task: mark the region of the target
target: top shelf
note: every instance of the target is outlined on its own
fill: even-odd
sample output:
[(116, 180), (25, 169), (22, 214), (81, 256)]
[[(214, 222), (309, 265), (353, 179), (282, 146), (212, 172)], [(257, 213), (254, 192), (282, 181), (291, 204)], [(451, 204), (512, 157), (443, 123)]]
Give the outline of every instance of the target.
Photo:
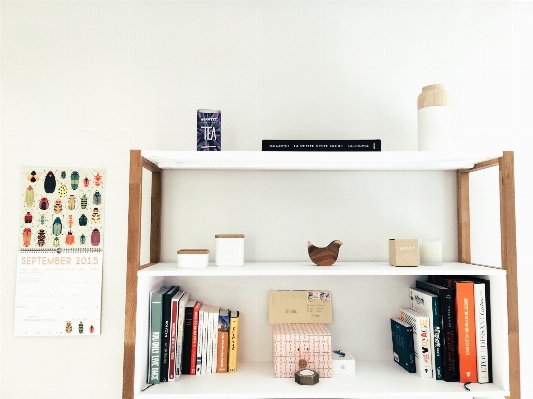
[(264, 170), (393, 170), (455, 170), (472, 168), (475, 164), (501, 157), (503, 152), (481, 152), (471, 151), (465, 152), (409, 151), (369, 152), (291, 152), (231, 151), (209, 152), (187, 151), (141, 151), (142, 156), (162, 169), (177, 169)]

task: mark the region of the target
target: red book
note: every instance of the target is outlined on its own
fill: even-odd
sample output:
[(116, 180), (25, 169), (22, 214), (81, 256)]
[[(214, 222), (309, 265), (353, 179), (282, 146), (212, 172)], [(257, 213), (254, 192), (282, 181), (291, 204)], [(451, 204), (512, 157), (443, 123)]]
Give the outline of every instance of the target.
[(196, 302), (193, 310), (192, 331), (192, 342), (190, 356), (190, 374), (195, 376), (196, 372), (196, 362), (197, 358), (196, 356), (197, 352), (198, 338), (198, 334), (199, 312), (201, 305), (202, 307), (202, 302)]
[(474, 282), (464, 281), (455, 281), (456, 299), (456, 314), (457, 332), (459, 363), (459, 381), (464, 383), (467, 382), (477, 382), (476, 334), (475, 317), (474, 286)]

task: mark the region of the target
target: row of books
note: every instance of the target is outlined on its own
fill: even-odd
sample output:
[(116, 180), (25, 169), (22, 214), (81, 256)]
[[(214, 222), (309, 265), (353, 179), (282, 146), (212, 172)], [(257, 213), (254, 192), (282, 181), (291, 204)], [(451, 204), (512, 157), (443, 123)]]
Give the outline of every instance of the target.
[(161, 382), (178, 381), (182, 374), (196, 375), (201, 374), (233, 372), (237, 371), (238, 330), (239, 322), (239, 312), (205, 304), (200, 301), (191, 300), (188, 292), (181, 290), (179, 286), (163, 286), (153, 289), (150, 293), (150, 298), (148, 367), (147, 384), (157, 384)]
[(409, 372), (416, 372), (422, 377), (451, 382), (472, 382), (487, 383), (492, 382), (490, 296), (490, 280), (467, 276), (429, 276), (427, 281), (416, 281), (416, 287), (409, 289), (409, 308), (400, 307), (400, 318), (391, 318), (391, 325), (394, 360)]

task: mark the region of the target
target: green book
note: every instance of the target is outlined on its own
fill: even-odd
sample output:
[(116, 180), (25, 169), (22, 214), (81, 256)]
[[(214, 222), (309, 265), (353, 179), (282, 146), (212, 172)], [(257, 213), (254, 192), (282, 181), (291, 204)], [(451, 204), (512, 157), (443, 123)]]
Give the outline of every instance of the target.
[(150, 325), (149, 348), (149, 364), (148, 371), (149, 369), (148, 382), (150, 384), (157, 384), (160, 382), (161, 366), (162, 341), (161, 337), (162, 331), (163, 303), (162, 304), (163, 294), (171, 288), (163, 286), (155, 290), (150, 293)]

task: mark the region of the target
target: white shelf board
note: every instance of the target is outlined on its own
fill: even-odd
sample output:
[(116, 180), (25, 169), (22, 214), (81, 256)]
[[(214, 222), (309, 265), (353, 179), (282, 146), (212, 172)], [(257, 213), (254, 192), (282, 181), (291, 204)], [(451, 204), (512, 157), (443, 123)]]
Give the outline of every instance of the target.
[(236, 170), (455, 170), (465, 168), (472, 168), (475, 164), (502, 156), (503, 152), (475, 152), (405, 151), (373, 152), (288, 152), (234, 151), (207, 152), (189, 151), (141, 151), (142, 156), (163, 169), (213, 169)]
[(218, 267), (211, 263), (205, 268), (196, 268), (190, 269), (178, 268), (177, 263), (159, 263), (138, 271), (139, 277), (144, 276), (285, 276), (340, 276), (359, 275), (382, 276), (407, 275), (505, 275), (506, 271), (502, 269), (454, 262), (444, 262), (442, 266), (393, 267), (386, 262), (337, 262), (331, 266), (316, 266), (309, 260), (308, 262), (245, 262), (244, 266), (227, 267)]
[(237, 373), (211, 374), (191, 376), (185, 375), (177, 382), (156, 384), (135, 395), (135, 399), (196, 398), (352, 398), (452, 398), (492, 397), (499, 398), (509, 395), (509, 391), (505, 391), (493, 384), (468, 384), (469, 392), (462, 383), (452, 383), (421, 378), (416, 374), (410, 374), (392, 361), (356, 361), (356, 375), (338, 375), (331, 378), (322, 378), (315, 386), (300, 386), (291, 378), (273, 378), (272, 362), (239, 362)]

